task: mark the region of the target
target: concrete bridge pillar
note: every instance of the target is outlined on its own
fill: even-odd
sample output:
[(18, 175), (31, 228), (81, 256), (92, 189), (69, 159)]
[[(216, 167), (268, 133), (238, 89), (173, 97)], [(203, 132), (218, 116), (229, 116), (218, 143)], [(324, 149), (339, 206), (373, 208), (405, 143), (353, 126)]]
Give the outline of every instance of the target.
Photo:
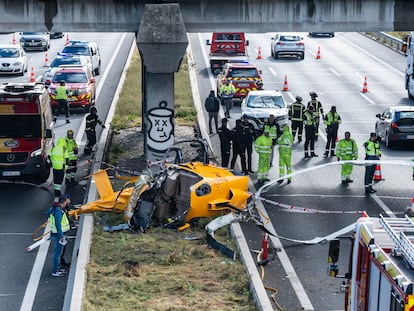
[(144, 10), (136, 40), (143, 64), (142, 80), (143, 108), (143, 130), (145, 134), (144, 144), (146, 159), (152, 161), (157, 161), (164, 158), (166, 150), (174, 144), (174, 72), (178, 71), (181, 62), (188, 44), (188, 39), (180, 8), (178, 4), (146, 4)]

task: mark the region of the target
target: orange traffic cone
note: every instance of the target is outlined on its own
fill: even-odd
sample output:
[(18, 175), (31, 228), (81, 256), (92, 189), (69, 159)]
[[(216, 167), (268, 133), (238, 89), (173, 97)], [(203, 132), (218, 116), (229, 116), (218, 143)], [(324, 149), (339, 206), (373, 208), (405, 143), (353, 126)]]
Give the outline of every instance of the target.
[(32, 66), (31, 71), (30, 78), (29, 82), (35, 82), (35, 76), (34, 69)]
[(366, 93), (368, 92), (367, 83), (367, 79), (365, 75), (364, 80), (363, 86), (362, 93)]
[(361, 215), (361, 217), (365, 218), (368, 217), (369, 217), (366, 211), (363, 211)]
[(16, 38), (14, 33), (13, 35), (12, 44), (15, 45), (16, 43)]
[(68, 34), (66, 34), (66, 41), (65, 45), (69, 45), (70, 43)]
[(320, 53), (320, 46), (318, 46), (317, 54), (316, 55), (316, 59), (320, 59), (321, 58)]
[(284, 84), (283, 91), (288, 91), (289, 90), (288, 87), (287, 75), (285, 75)]
[(258, 48), (258, 52), (257, 59), (262, 59), (260, 45)]
[(385, 179), (382, 178), (382, 177), (380, 165), (378, 164), (377, 164), (375, 169), (374, 178), (374, 182), (378, 182)]
[(50, 67), (48, 58), (48, 54), (46, 51), (45, 56), (45, 61), (43, 67), (49, 67), (49, 65)]

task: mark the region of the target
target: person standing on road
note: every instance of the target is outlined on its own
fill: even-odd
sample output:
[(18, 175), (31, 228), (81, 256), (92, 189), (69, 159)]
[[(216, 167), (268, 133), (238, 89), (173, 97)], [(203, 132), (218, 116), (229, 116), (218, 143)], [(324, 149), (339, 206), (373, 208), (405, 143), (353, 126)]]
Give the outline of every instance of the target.
[(59, 197), (58, 202), (54, 204), (49, 211), (49, 220), (50, 226), (51, 238), (53, 245), (52, 277), (59, 277), (64, 276), (65, 272), (61, 267), (61, 258), (63, 249), (67, 242), (64, 233), (70, 230), (69, 220), (65, 212), (66, 207), (70, 202), (70, 198), (64, 195)]
[[(372, 133), (370, 133), (370, 139), (363, 144), (365, 151), (365, 160), (379, 160), (381, 156), (380, 146), (375, 132)], [(364, 182), (365, 186), (365, 194), (375, 193), (377, 191), (372, 188), (373, 178), (375, 173), (376, 163), (371, 165), (366, 165), (365, 170)]]
[(330, 111), (326, 114), (325, 119), (326, 128), (327, 136), (327, 143), (326, 143), (324, 156), (325, 158), (329, 156), (329, 151), (332, 158), (335, 156), (335, 148), (338, 132), (339, 124), (341, 123), (341, 119), (340, 115), (336, 112), (336, 106), (332, 106)]
[(302, 100), (303, 100), (301, 96), (296, 96), (296, 102), (292, 103), (288, 110), (289, 119), (291, 122), (292, 135), (295, 140), (296, 132), (298, 132), (298, 142), (299, 144), (302, 140), (302, 136), (304, 119), (304, 115), (306, 108), (302, 102)]
[[(304, 115), (305, 119), (304, 123), (305, 125), (305, 138), (306, 136), (304, 147), (304, 151), (305, 155), (304, 158), (316, 157), (318, 156), (315, 152), (315, 146), (314, 148), (315, 140), (315, 118), (313, 110), (313, 106), (309, 106), (309, 108), (305, 111)], [(309, 152), (310, 150), (310, 156), (309, 154), (308, 150)]]
[(264, 130), (268, 129), (269, 131), (269, 136), (272, 140), (273, 144), (272, 145), (270, 161), (270, 167), (273, 167), (274, 151), (277, 139), (280, 135), (280, 129), (279, 125), (274, 116), (274, 115), (270, 114), (268, 120), (264, 126)]
[[(292, 173), (291, 158), (292, 149), (293, 141), (293, 137), (289, 129), (289, 125), (285, 124), (282, 129), (283, 131), (281, 136), (277, 139), (277, 143), (279, 146), (279, 175), (281, 179), (285, 174), (285, 168), (288, 175)], [(290, 184), (292, 180), (292, 177), (289, 177), (287, 182)], [(278, 183), (281, 184), (284, 180), (279, 180)]]
[(321, 102), (316, 98), (318, 97), (317, 93), (312, 91), (309, 94), (311, 98), (307, 105), (307, 108), (309, 108), (309, 106), (313, 106), (313, 110), (315, 115), (315, 140), (318, 140), (319, 132), (320, 117), (322, 116), (323, 118), (324, 114), (323, 109)]
[(220, 88), (220, 92), (221, 100), (223, 101), (222, 103), (225, 107), (225, 117), (230, 118), (230, 111), (232, 107), (232, 102), (234, 94), (236, 90), (233, 84), (226, 79), (224, 79), (223, 84)]
[(105, 126), (101, 120), (99, 118), (97, 114), (97, 108), (95, 107), (91, 107), (90, 112), (90, 113), (86, 118), (86, 127), (85, 131), (87, 138), (87, 143), (84, 149), (84, 153), (87, 155), (91, 154), (94, 146), (96, 143), (96, 125), (99, 124), (104, 128), (105, 128)]
[(74, 136), (74, 131), (72, 130), (68, 130), (67, 132), (66, 143), (69, 161), (69, 163), (68, 167), (66, 171), (66, 183), (69, 184), (76, 184), (75, 175), (76, 177), (77, 166), (77, 162), (78, 146), (73, 136)]
[[(345, 134), (345, 138), (341, 139), (338, 143), (336, 150), (336, 156), (338, 161), (343, 160), (356, 160), (358, 157), (358, 147), (355, 140), (351, 136), (350, 132), (346, 130)], [(346, 184), (354, 181), (350, 177), (353, 169), (353, 165), (348, 163), (349, 164), (343, 164), (341, 168), (341, 178), (342, 184)]]
[(255, 140), (255, 150), (258, 154), (258, 161), (257, 180), (259, 185), (263, 184), (264, 182), (269, 181), (268, 177), (268, 173), (270, 166), (270, 159), (273, 142), (269, 135), (270, 133), (268, 128), (265, 128), (263, 134)]
[(234, 169), (235, 163), (237, 159), (238, 155), (239, 157), (240, 155), (241, 169), (244, 174), (247, 170), (246, 167), (245, 144), (243, 133), (242, 122), (239, 118), (237, 121), (236, 119), (236, 126), (232, 129), (233, 145), (233, 153), (231, 163), (231, 169)]
[(69, 110), (68, 97), (70, 94), (69, 90), (66, 89), (65, 82), (61, 81), (59, 86), (56, 89), (56, 93), (57, 107), (55, 111), (54, 120), (53, 118), (54, 122), (56, 122), (59, 115), (62, 111), (65, 113), (66, 119), (66, 123), (70, 123), (69, 116), (70, 118)]
[(49, 157), (52, 165), (53, 171), (54, 189), (54, 193), (57, 197), (61, 195), (61, 191), (62, 185), (65, 175), (65, 171), (66, 167), (69, 163), (69, 157), (67, 149), (66, 141), (65, 137), (60, 137), (57, 141), (55, 146), (50, 150)]
[(220, 141), (221, 157), (221, 166), (227, 168), (229, 163), (230, 158), (231, 148), (233, 137), (232, 133), (228, 127), (227, 126), (228, 121), (226, 117), (221, 120), (222, 124), (218, 131), (217, 130), (219, 137)]
[(255, 130), (253, 124), (249, 122), (247, 115), (243, 115), (242, 118), (242, 130), (245, 149), (245, 153), (247, 160), (247, 171), (243, 172), (246, 174), (250, 173), (254, 173), (252, 169), (252, 162), (253, 144), (256, 138)]
[(215, 91), (211, 90), (209, 95), (205, 100), (205, 108), (209, 115), (209, 135), (213, 134), (212, 127), (212, 121), (214, 118), (216, 133), (218, 132), (218, 114), (220, 106), (220, 101), (215, 95)]

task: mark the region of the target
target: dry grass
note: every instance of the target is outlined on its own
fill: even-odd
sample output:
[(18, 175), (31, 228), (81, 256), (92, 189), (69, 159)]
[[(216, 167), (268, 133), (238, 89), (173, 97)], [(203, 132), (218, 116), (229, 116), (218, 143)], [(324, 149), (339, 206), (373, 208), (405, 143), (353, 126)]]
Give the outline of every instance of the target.
[[(132, 127), (141, 126), (142, 122), (141, 117), (142, 102), (141, 83), (141, 60), (137, 49), (135, 49), (130, 66), (127, 71), (127, 78), (122, 89), (114, 118), (111, 125), (114, 130), (118, 130)], [(188, 72), (187, 57), (185, 56), (182, 61), (179, 72), (175, 73), (175, 81), (174, 92), (175, 120), (176, 124), (185, 125), (190, 125), (195, 123), (197, 116), (192, 97)]]
[[(243, 264), (239, 261), (233, 261), (210, 249), (206, 243), (204, 227), (207, 221), (199, 223), (199, 227), (181, 232), (159, 228), (152, 228), (145, 233), (122, 232), (110, 233), (102, 231), (103, 224), (113, 225), (123, 222), (123, 215), (96, 213), (95, 218), (95, 226), (92, 240), (90, 262), (87, 269), (87, 286), (83, 303), (83, 311), (148, 310), (154, 311), (191, 310), (239, 310), (244, 311), (257, 310), (250, 291), (247, 275)], [(125, 85), (120, 96), (116, 113), (112, 126), (115, 130), (140, 125), (141, 119), (140, 86), (135, 82), (140, 81), (141, 67), (138, 53), (135, 53), (133, 61), (128, 71)], [(177, 124), (195, 124), (196, 115), (192, 100), (186, 60), (184, 59), (179, 73), (176, 73), (175, 110)], [(216, 237), (223, 243), (229, 243), (232, 248), (236, 248), (225, 227), (216, 233)], [(111, 156), (122, 156), (123, 151), (118, 148), (110, 148)], [(198, 240), (187, 240), (186, 236), (198, 236)], [(113, 184), (116, 192), (119, 185)]]
[[(248, 290), (249, 286), (243, 264), (225, 258), (207, 246), (202, 231), (191, 231), (179, 232), (158, 228), (154, 228), (145, 233), (129, 233), (125, 232), (109, 233), (97, 229), (93, 237), (90, 263), (88, 267), (88, 286), (83, 307), (84, 311), (103, 310), (257, 310)], [(186, 240), (185, 236), (199, 236), (200, 240)], [(220, 233), (222, 239), (228, 238), (227, 233)]]

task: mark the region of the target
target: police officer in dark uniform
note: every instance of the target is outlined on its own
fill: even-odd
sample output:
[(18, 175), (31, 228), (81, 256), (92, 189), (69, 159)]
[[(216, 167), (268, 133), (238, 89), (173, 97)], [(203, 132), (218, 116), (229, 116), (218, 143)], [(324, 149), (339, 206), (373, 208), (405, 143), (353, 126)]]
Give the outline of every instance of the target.
[(221, 120), (222, 124), (218, 129), (218, 133), (220, 141), (221, 157), (221, 163), (222, 167), (228, 167), (230, 156), (232, 141), (233, 137), (232, 133), (228, 127), (227, 126), (228, 121), (226, 117)]
[(244, 171), (245, 174), (252, 173), (254, 173), (252, 169), (252, 162), (253, 144), (256, 138), (255, 130), (253, 124), (249, 122), (247, 115), (243, 115), (242, 120), (242, 127), (243, 137), (245, 149), (245, 153), (247, 160), (247, 171)]
[(247, 171), (246, 167), (245, 144), (242, 125), (242, 121), (243, 120), (240, 119), (236, 120), (236, 126), (232, 129), (233, 145), (233, 153), (231, 163), (231, 169), (234, 169), (235, 163), (237, 159), (237, 156), (240, 156), (242, 173)]

